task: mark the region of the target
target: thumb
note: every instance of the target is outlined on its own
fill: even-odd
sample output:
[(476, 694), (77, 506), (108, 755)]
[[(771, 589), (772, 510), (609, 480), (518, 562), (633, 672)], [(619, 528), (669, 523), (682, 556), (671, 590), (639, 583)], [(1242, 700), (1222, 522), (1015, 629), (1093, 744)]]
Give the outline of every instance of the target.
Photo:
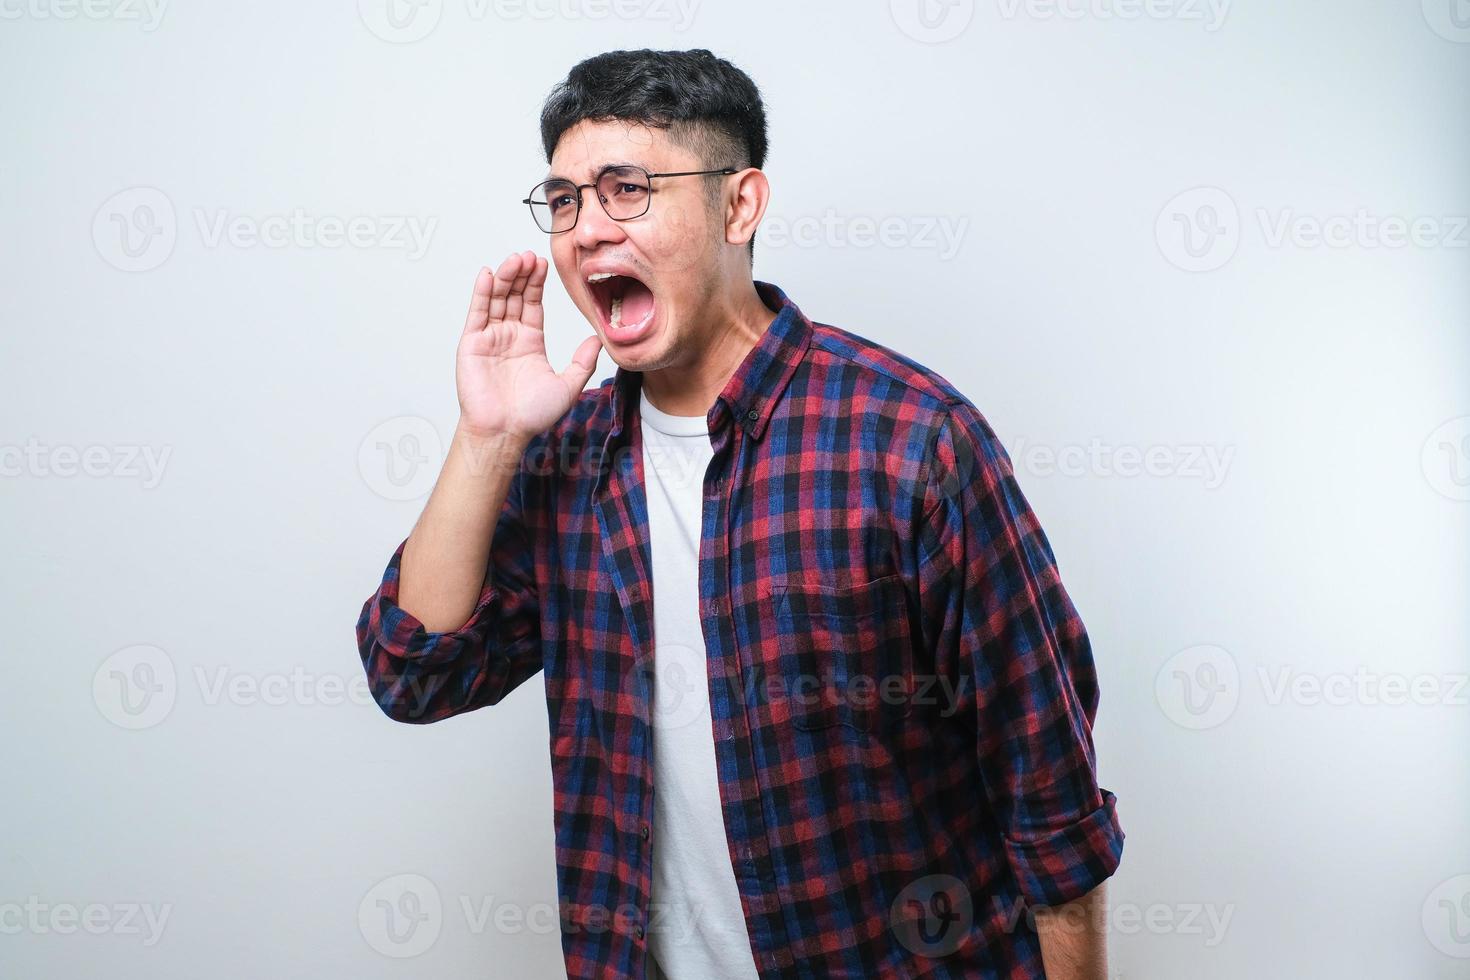
[(598, 335), (594, 334), (584, 339), (572, 356), (572, 363), (559, 375), (574, 395), (582, 391), (596, 368), (599, 355), (602, 348), (602, 343)]

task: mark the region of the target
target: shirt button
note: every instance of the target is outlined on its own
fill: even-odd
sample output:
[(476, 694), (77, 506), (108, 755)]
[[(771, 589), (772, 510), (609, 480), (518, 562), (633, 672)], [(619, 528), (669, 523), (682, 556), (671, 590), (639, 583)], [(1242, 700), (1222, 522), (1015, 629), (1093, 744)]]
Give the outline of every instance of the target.
[(746, 416), (747, 420), (752, 421), (756, 421), (760, 418), (759, 411), (753, 408), (747, 411)]
[(643, 824), (640, 829), (640, 837), (646, 841), (649, 837), (649, 828), (647, 824)]
[(635, 934), (638, 939), (641, 940), (643, 939), (645, 935), (643, 926), (640, 924), (635, 927)]

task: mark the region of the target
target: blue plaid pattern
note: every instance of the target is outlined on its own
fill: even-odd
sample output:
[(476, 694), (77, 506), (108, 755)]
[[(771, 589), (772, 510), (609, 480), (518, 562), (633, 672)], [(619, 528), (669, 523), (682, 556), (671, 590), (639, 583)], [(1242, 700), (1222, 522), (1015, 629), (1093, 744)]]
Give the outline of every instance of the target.
[[(1116, 871), (1124, 839), (1112, 793), (1097, 786), (1091, 729), (1100, 698), (1088, 635), (1060, 580), (1052, 550), (1014, 477), (1009, 457), (981, 413), (941, 375), (873, 341), (806, 317), (775, 284), (755, 283), (776, 318), (707, 413), (715, 456), (705, 476), (699, 582), (714, 743), (729, 850), (762, 978), (1043, 978), (1031, 907), (1077, 899)], [(396, 604), (401, 543), (356, 624), (360, 653), (374, 698), (391, 719), (421, 725), (493, 704), (540, 670), (549, 714), (562, 941), (569, 978), (645, 977), (648, 932), (663, 926), (649, 905), (653, 824), (650, 707), (654, 642), (650, 561), (638, 401), (640, 375), (620, 369), (529, 445), (495, 530), (485, 585), (473, 616), (457, 631), (432, 633)]]

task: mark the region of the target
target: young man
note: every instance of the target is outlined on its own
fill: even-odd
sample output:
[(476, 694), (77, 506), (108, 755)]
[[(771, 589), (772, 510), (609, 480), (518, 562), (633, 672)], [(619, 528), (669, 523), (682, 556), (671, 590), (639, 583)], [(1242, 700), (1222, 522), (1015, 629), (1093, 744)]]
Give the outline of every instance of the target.
[[(1103, 883), (1117, 868), (1124, 839), (1112, 794), (1096, 785), (1091, 729), (1099, 696), (1088, 638), (1001, 445), (979, 411), (943, 377), (880, 344), (807, 318), (778, 286), (751, 280), (752, 238), (769, 201), (762, 97), (746, 74), (708, 52), (615, 51), (579, 63), (547, 99), (540, 121), (549, 172), (526, 199), (566, 289), (594, 329), (561, 373), (546, 360), (542, 301), (548, 261), (527, 250), (478, 275), (458, 352), (459, 422), (435, 489), (356, 625), (362, 659), (376, 701), (392, 719), (421, 725), (498, 702), (538, 671), (544, 671), (555, 795), (555, 835), (565, 963), (570, 978), (1104, 977)], [(584, 392), (603, 346), (619, 366), (615, 376)]]

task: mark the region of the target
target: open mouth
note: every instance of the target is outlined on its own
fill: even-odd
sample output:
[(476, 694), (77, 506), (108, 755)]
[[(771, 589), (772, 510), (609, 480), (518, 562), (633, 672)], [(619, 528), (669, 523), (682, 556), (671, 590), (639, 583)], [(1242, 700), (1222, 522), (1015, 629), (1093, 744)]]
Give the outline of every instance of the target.
[(646, 328), (652, 322), (655, 306), (654, 297), (648, 286), (634, 276), (614, 274), (608, 277), (589, 281), (588, 286), (599, 313), (603, 329), (615, 339), (627, 339)]

